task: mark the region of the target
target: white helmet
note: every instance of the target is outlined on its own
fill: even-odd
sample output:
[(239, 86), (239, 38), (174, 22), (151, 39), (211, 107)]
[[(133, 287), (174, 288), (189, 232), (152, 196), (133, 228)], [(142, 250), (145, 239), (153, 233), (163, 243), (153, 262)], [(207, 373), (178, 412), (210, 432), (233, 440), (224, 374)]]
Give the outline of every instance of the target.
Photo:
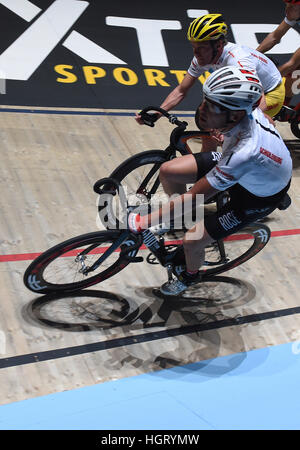
[(227, 66), (216, 70), (207, 78), (203, 86), (203, 91), (205, 98), (230, 110), (245, 110), (249, 115), (256, 108), (263, 93), (263, 89), (260, 81), (256, 74), (249, 70), (233, 66)]

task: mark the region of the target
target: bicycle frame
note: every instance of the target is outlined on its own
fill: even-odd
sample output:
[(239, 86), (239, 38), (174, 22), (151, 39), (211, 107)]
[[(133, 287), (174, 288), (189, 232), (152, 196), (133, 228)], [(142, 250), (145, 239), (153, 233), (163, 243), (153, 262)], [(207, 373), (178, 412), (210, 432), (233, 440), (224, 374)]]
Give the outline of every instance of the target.
[(152, 123), (151, 120), (151, 115), (148, 114), (148, 112), (153, 110), (162, 113), (165, 117), (169, 119), (170, 123), (178, 125), (171, 133), (170, 138), (170, 142), (169, 146), (164, 151), (171, 157), (176, 156), (176, 151), (180, 151), (181, 155), (191, 154), (192, 152), (188, 144), (188, 140), (192, 138), (198, 138), (211, 135), (209, 131), (190, 131), (186, 132), (185, 130), (188, 124), (187, 122), (183, 121), (179, 121), (176, 116), (168, 113), (168, 112), (161, 108), (151, 106), (142, 110), (140, 114), (143, 119), (146, 117), (145, 124), (149, 126), (154, 126), (155, 119)]
[[(96, 260), (92, 266), (88, 267), (84, 267), (84, 261), (83, 263), (82, 273), (86, 275), (95, 270), (116, 250), (117, 250), (128, 237), (135, 243), (122, 250), (126, 257), (131, 262), (139, 262), (143, 261), (143, 257), (136, 257), (135, 255), (144, 242), (145, 245), (160, 264), (167, 269), (169, 281), (171, 279), (173, 271), (173, 259), (177, 251), (169, 252), (166, 250), (164, 237), (160, 236), (158, 239), (149, 229), (145, 230), (139, 234), (133, 234), (127, 229), (119, 233), (120, 234), (119, 238)], [(105, 186), (114, 186), (119, 193), (122, 192), (125, 196), (122, 184), (112, 178), (104, 178), (96, 182), (93, 189), (99, 194), (107, 193)], [(227, 263), (227, 259), (223, 240), (218, 240), (209, 245), (214, 245), (218, 248), (219, 254), (219, 260), (213, 264), (215, 265)], [(216, 201), (217, 208), (221, 207), (223, 203), (224, 193), (220, 192), (217, 196)], [(78, 260), (95, 247), (91, 246), (77, 256)], [(132, 255), (129, 254), (135, 250), (137, 251)], [(126, 228), (123, 223), (121, 228)], [(207, 261), (205, 265), (210, 265)], [(127, 203), (126, 207), (130, 208)], [(104, 189), (100, 188), (104, 185)], [(109, 193), (113, 192), (110, 189)]]
[[(147, 113), (150, 111), (156, 111), (161, 112), (164, 116), (168, 118), (171, 123), (177, 125), (171, 132), (169, 145), (165, 148), (166, 160), (175, 159), (177, 150), (182, 156), (192, 154), (192, 151), (188, 144), (188, 140), (192, 138), (200, 138), (211, 135), (209, 131), (185, 131), (188, 123), (184, 121), (179, 121), (176, 116), (170, 114), (161, 108), (151, 106), (144, 109), (140, 114), (145, 121), (146, 125), (153, 127), (154, 123), (153, 115)], [(171, 265), (172, 255), (165, 250), (162, 237), (159, 242), (155, 236), (147, 229), (142, 235), (145, 244), (162, 266), (166, 267)], [(124, 189), (119, 182), (112, 177), (108, 177), (97, 181), (94, 186), (94, 191), (100, 195), (106, 194), (113, 195), (122, 193), (121, 196), (125, 197)], [(160, 182), (158, 174), (152, 186), (152, 188), (149, 192), (145, 190), (148, 182), (161, 166), (155, 164), (144, 178), (138, 187), (136, 193), (145, 196), (149, 201), (156, 191)], [(113, 245), (89, 268), (84, 272), (87, 273), (96, 269), (120, 244), (120, 242), (117, 246)], [(220, 264), (226, 262), (226, 256), (223, 241), (215, 241), (220, 253)], [(124, 239), (121, 234), (120, 241), (125, 240), (127, 236), (124, 233)], [(221, 206), (221, 200), (217, 202), (217, 207)], [(217, 198), (224, 196), (221, 192)], [(137, 258), (134, 258), (130, 261), (135, 262)], [(131, 248), (125, 250), (129, 253)]]

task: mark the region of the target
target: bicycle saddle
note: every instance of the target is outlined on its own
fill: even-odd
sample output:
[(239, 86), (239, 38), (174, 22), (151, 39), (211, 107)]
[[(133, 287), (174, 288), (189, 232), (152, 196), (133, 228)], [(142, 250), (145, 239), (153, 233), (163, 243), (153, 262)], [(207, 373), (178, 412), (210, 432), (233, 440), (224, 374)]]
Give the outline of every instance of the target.
[(288, 208), (291, 204), (291, 200), (290, 196), (286, 193), (285, 195), (279, 204), (278, 207), (279, 210), (284, 210)]

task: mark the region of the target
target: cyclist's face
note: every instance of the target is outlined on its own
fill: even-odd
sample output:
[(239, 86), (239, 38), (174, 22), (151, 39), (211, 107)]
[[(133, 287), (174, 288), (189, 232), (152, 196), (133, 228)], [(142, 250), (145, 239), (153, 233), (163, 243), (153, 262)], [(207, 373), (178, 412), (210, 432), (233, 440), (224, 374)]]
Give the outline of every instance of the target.
[(195, 56), (197, 59), (199, 65), (202, 66), (206, 65), (211, 63), (213, 58), (213, 50), (212, 46), (210, 42), (195, 42), (191, 41), (191, 44), (193, 48), (193, 52)]
[(225, 128), (228, 123), (228, 115), (226, 111), (218, 106), (210, 102), (205, 99), (202, 103), (199, 108), (199, 114), (198, 123), (200, 127), (205, 130), (214, 129), (221, 129)]
[(288, 20), (298, 20), (300, 17), (300, 3), (298, 4), (286, 4), (286, 16)]

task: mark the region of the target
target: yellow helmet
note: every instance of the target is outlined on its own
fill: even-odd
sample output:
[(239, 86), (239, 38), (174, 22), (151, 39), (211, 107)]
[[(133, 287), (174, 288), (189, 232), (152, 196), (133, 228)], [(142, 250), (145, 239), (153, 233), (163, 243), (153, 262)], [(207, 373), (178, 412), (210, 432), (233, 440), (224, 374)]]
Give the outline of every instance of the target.
[(226, 23), (221, 21), (222, 14), (207, 14), (200, 17), (191, 22), (187, 34), (188, 40), (193, 41), (199, 42), (211, 40), (215, 40), (227, 34), (227, 27)]

